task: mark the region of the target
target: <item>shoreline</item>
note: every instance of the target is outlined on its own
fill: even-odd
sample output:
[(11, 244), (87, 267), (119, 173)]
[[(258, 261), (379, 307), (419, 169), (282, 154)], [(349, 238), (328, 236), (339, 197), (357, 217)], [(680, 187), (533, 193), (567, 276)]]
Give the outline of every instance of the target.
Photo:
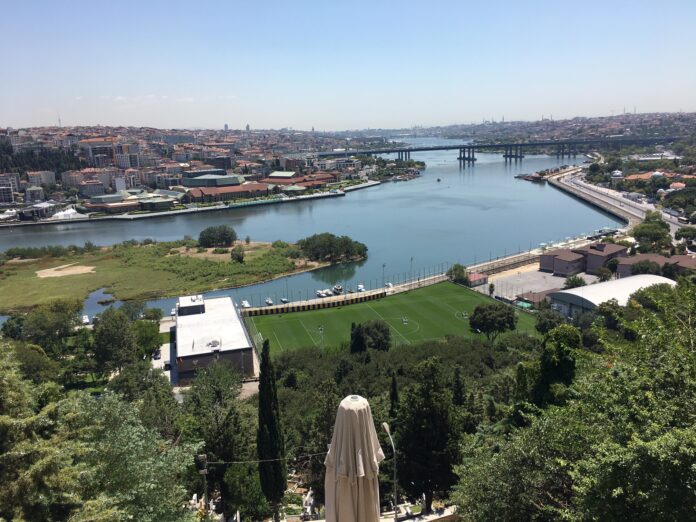
[(622, 208), (602, 199), (593, 196), (573, 187), (565, 181), (565, 177), (580, 173), (583, 167), (573, 167), (552, 175), (546, 178), (549, 184), (555, 188), (567, 194), (607, 213), (617, 218), (621, 221), (625, 223), (624, 227), (629, 229), (642, 222), (638, 217)]
[(151, 212), (139, 214), (125, 214), (110, 216), (103, 216), (91, 218), (66, 219), (4, 223), (0, 224), (0, 229), (6, 228), (72, 224), (73, 223), (89, 223), (109, 221), (130, 221), (143, 219), (160, 218), (182, 215), (244, 208), (318, 199), (341, 197), (345, 197), (346, 193), (379, 185), (382, 183), (374, 180), (356, 185), (352, 185), (342, 189), (336, 189), (336, 192), (328, 192), (290, 197), (268, 199), (228, 205), (222, 204), (200, 207), (158, 212)]
[[(83, 303), (87, 300), (92, 293), (101, 290), (110, 297), (109, 304), (116, 302), (141, 301), (153, 301), (178, 297), (184, 293), (193, 294), (201, 294), (213, 292), (232, 290), (263, 284), (280, 279), (287, 278), (348, 262), (360, 262), (367, 258), (363, 258), (335, 263), (322, 263), (316, 266), (306, 267), (296, 271), (277, 274), (267, 278), (252, 282), (230, 286), (226, 286), (186, 292), (180, 292), (170, 295), (166, 293), (159, 295), (151, 295), (122, 298), (117, 297), (111, 292), (111, 288), (102, 286), (90, 290), (87, 295), (81, 299)], [(35, 304), (27, 307), (11, 308), (4, 308), (0, 307), (0, 316), (8, 316), (12, 313), (17, 312), (27, 311), (39, 305)]]

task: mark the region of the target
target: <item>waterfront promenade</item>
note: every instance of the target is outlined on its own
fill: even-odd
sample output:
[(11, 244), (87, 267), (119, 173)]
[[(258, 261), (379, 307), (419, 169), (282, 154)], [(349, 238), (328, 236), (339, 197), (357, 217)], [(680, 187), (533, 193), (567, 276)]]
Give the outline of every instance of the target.
[[(582, 167), (573, 167), (547, 177), (548, 182), (553, 186), (620, 218), (627, 222), (626, 230), (629, 230), (643, 221), (647, 212), (660, 210), (654, 205), (647, 203), (640, 203), (624, 198), (621, 192), (607, 188), (599, 187), (586, 182), (582, 173)], [(682, 226), (674, 217), (661, 213), (664, 220), (669, 224), (672, 236)]]

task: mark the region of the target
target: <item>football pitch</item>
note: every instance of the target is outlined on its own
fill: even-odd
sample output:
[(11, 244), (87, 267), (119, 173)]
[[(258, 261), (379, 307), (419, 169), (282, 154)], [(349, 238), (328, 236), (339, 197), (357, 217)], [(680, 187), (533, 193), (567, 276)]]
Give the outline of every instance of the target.
[[(264, 339), (269, 339), (272, 354), (308, 346), (335, 347), (350, 340), (350, 324), (371, 320), (384, 320), (391, 328), (393, 345), (408, 345), (452, 335), (470, 337), (483, 336), (470, 331), (468, 318), (478, 304), (494, 302), (489, 296), (446, 282), (377, 300), (350, 305), (344, 307), (255, 317), (250, 318)], [(518, 321), (516, 331), (534, 333), (534, 317), (530, 314), (516, 310)]]

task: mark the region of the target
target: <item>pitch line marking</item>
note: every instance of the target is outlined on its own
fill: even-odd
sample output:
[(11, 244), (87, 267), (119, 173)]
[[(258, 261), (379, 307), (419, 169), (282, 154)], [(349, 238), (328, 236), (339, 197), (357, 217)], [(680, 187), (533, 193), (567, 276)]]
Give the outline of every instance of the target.
[(405, 340), (407, 344), (411, 345), (411, 342), (393, 326), (378, 312), (368, 303), (365, 303), (367, 306), (369, 308), (384, 321), (403, 339)]
[(303, 327), (307, 333), (311, 340), (315, 346), (319, 346), (318, 345), (314, 339), (310, 332), (301, 320), (302, 319), (298, 319), (300, 323)]
[(273, 332), (276, 339), (281, 350), (282, 352), (283, 350), (282, 343), (280, 341), (275, 331)]

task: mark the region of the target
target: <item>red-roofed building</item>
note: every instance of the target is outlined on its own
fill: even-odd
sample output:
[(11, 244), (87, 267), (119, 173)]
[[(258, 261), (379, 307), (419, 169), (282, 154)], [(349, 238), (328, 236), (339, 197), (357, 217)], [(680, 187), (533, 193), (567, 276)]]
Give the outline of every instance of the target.
[(183, 199), (183, 203), (203, 202), (207, 203), (214, 202), (227, 201), (242, 198), (265, 196), (270, 194), (270, 189), (267, 183), (245, 183), (244, 184), (233, 186), (211, 187), (198, 187), (189, 189)]

